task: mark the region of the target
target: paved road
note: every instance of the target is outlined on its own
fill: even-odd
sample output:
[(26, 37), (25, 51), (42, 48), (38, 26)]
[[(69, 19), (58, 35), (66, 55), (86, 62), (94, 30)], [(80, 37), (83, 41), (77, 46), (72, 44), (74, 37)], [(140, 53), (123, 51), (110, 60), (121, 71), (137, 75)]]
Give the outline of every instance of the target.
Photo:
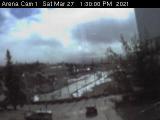
[[(113, 99), (118, 101), (121, 98), (118, 96), (113, 96), (109, 97), (100, 97), (102, 98), (84, 100), (77, 102), (68, 103), (49, 105), (48, 104), (47, 109), (52, 111), (52, 114), (53, 120), (122, 120), (122, 119), (118, 114), (115, 109), (115, 105), (112, 101)], [(4, 112), (0, 112), (0, 120), (24, 120), (24, 113), (27, 111), (34, 111), (42, 109), (45, 110), (46, 108), (46, 106), (44, 105), (32, 105), (28, 106), (28, 105), (17, 111)], [(86, 118), (85, 114), (86, 110), (85, 107), (91, 105), (96, 106), (97, 110), (98, 110), (98, 114), (96, 117), (90, 118)]]

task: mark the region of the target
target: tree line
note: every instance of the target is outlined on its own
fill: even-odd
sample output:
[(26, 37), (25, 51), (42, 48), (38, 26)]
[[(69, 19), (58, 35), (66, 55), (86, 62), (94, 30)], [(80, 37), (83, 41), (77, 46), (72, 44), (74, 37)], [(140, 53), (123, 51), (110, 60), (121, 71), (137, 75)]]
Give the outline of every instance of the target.
[(113, 51), (112, 49), (108, 49), (108, 59), (112, 65), (112, 77), (114, 81), (118, 84), (118, 91), (122, 93), (130, 93), (136, 98), (140, 98), (140, 99), (144, 98), (147, 100), (152, 99), (156, 99), (160, 97), (160, 44), (159, 40), (160, 38), (155, 38), (146, 40), (142, 39), (137, 39), (125, 40), (123, 36), (121, 36), (121, 41), (123, 49), (123, 54), (119, 54)]

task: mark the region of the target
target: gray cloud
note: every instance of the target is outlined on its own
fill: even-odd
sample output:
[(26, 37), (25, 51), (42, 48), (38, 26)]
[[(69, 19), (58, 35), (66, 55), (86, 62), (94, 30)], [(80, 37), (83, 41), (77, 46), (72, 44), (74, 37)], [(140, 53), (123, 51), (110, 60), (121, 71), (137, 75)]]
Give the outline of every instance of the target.
[(0, 33), (4, 32), (3, 31), (2, 29), (4, 25), (6, 18), (3, 13), (4, 12), (0, 11)]
[[(109, 45), (112, 45), (119, 49), (119, 44), (117, 44), (118, 39), (120, 39), (120, 34), (124, 34), (125, 38), (130, 36), (134, 34), (136, 29), (135, 20), (134, 16), (132, 14), (129, 19), (125, 20), (121, 20), (101, 19), (95, 21), (89, 22), (84, 21), (83, 24), (78, 24), (80, 25), (73, 24), (74, 29), (71, 32), (73, 38), (70, 39), (74, 41), (74, 43), (75, 47), (71, 46), (67, 47), (63, 46), (58, 40), (54, 39), (56, 36), (52, 39), (45, 39), (45, 40), (38, 35), (33, 34), (33, 37), (32, 35), (20, 40), (15, 38), (10, 37), (8, 33), (5, 31), (7, 31), (14, 26), (14, 21), (17, 22), (22, 19), (33, 20), (35, 14), (38, 14), (39, 9), (24, 9), (20, 8), (16, 9), (12, 8), (8, 10), (11, 15), (7, 19), (2, 10), (0, 12), (0, 31), (2, 27), (3, 29), (4, 34), (0, 33), (1, 40), (0, 43), (1, 52), (0, 50), (1, 57), (0, 55), (0, 62), (4, 63), (5, 59), (5, 53), (6, 49), (10, 49), (14, 61), (23, 62), (32, 62), (38, 60), (44, 62), (59, 62), (63, 61), (68, 62), (80, 62), (89, 61), (94, 57), (100, 57), (105, 54), (104, 53), (106, 49)], [(86, 42), (86, 46), (82, 45)], [(12, 21), (13, 18), (13, 23)], [(65, 20), (64, 23), (65, 25)]]
[[(60, 60), (59, 57), (60, 55), (61, 57), (64, 53), (63, 50), (63, 45), (54, 39), (50, 40), (44, 40), (41, 38), (35, 37), (33, 38), (24, 40), (16, 41), (9, 40), (3, 41), (2, 40), (0, 46), (1, 50), (0, 52), (1, 54), (0, 59), (1, 59), (0, 63), (3, 64), (5, 63), (5, 53), (8, 48), (10, 50), (13, 57), (13, 61), (24, 62), (31, 62), (39, 60), (43, 62), (58, 62)], [(62, 53), (59, 55), (57, 54)]]
[(73, 31), (73, 37), (77, 39), (80, 43), (85, 42), (86, 42), (92, 45), (103, 44), (111, 44), (118, 41), (120, 39), (120, 35), (122, 34), (127, 38), (125, 39), (130, 39), (135, 33), (136, 35), (136, 25), (135, 20), (133, 16), (132, 15), (129, 19), (125, 20), (120, 20), (122, 21), (115, 20), (101, 19), (96, 21), (90, 22), (80, 25), (77, 26)]
[(21, 19), (32, 16), (33, 15), (39, 13), (39, 9), (33, 8), (11, 8), (10, 11), (10, 13), (18, 19)]
[(0, 21), (1, 25), (5, 20), (5, 17), (2, 12), (1, 10), (0, 13)]
[(25, 44), (32, 46), (36, 46), (41, 47), (42, 46), (54, 48), (61, 47), (63, 47), (63, 45), (59, 42), (54, 39), (48, 40), (44, 40), (40, 38), (36, 37), (38, 38), (34, 38), (27, 40), (25, 40), (25, 42), (23, 44), (27, 45)]

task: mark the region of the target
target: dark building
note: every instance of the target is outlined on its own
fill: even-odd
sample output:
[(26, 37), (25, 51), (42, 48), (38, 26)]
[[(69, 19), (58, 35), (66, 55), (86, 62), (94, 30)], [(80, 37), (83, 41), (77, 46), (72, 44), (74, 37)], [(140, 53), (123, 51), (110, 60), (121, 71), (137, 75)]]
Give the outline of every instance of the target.
[[(160, 64), (160, 8), (135, 8), (135, 14), (137, 22), (137, 26), (139, 35), (139, 38), (142, 40), (149, 41), (148, 44), (149, 42), (148, 46), (150, 51), (147, 55), (154, 58), (154, 60), (158, 61), (159, 66)], [(154, 54), (154, 57), (153, 56)]]
[(135, 13), (136, 17), (137, 25), (139, 36), (139, 38), (144, 39), (150, 39), (160, 37), (160, 8), (135, 8)]

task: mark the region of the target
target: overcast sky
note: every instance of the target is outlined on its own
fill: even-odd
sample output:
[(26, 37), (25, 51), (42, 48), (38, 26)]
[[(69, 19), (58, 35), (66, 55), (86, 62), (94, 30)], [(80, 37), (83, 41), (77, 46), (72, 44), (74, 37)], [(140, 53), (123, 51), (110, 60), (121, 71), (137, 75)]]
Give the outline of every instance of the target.
[(92, 58), (105, 56), (104, 55), (107, 47), (111, 46), (115, 51), (120, 52), (121, 50), (121, 45), (119, 42), (120, 38), (120, 34), (123, 34), (125, 39), (129, 39), (136, 34), (136, 23), (135, 18), (134, 9), (129, 8), (85, 8), (74, 8), (44, 9), (31, 8), (30, 9), (24, 8), (11, 8), (9, 9), (5, 8), (1, 8), (0, 11), (0, 64), (5, 64), (5, 55), (6, 49), (10, 50), (14, 61), (21, 62), (33, 62), (38, 60), (44, 62), (48, 62), (52, 63), (59, 62), (72, 62), (82, 62), (86, 60), (91, 60)]

